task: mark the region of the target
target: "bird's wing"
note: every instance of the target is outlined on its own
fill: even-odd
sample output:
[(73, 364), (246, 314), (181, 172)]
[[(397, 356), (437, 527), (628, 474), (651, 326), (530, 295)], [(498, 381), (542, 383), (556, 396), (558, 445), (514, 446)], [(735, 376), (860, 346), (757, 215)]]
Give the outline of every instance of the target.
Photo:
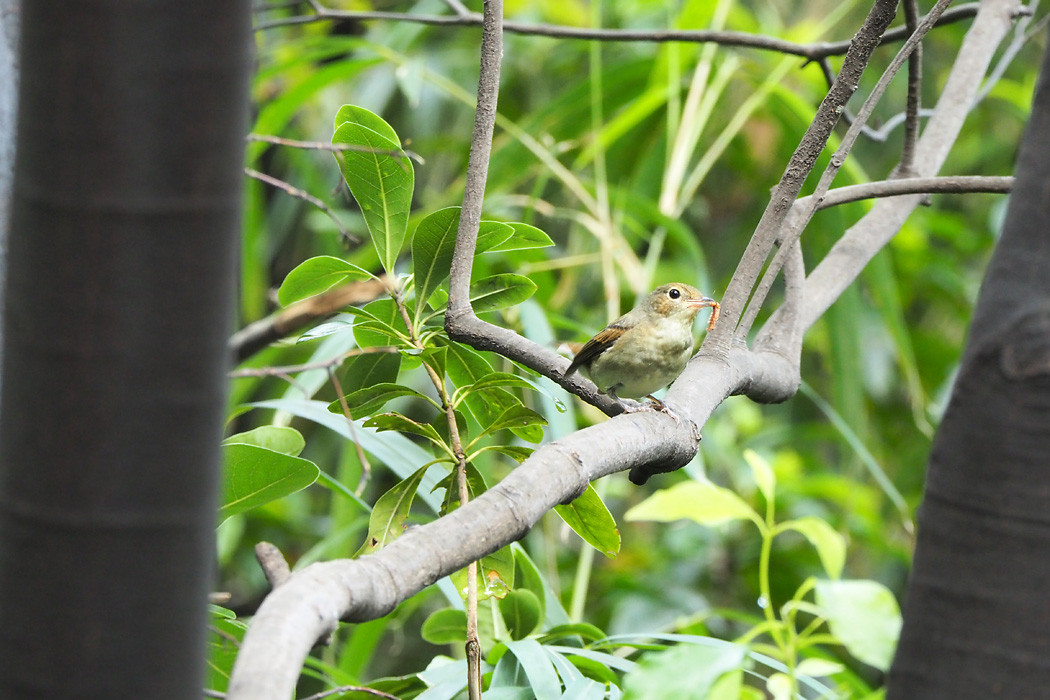
[(617, 320), (591, 338), (575, 356), (566, 371), (565, 375), (570, 375), (576, 371), (582, 366), (586, 365), (610, 348), (613, 344), (625, 331), (625, 327), (619, 324), (622, 319)]

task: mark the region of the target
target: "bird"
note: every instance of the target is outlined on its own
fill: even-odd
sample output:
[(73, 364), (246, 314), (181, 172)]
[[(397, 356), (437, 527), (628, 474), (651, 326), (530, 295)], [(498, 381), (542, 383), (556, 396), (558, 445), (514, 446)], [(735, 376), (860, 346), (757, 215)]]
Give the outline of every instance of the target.
[[(609, 395), (623, 406), (625, 411), (658, 410), (677, 418), (665, 403), (653, 397), (653, 393), (673, 382), (682, 372), (693, 353), (694, 345), (692, 325), (700, 309), (711, 306), (712, 314), (707, 330), (712, 330), (717, 320), (720, 306), (716, 301), (683, 282), (660, 285), (629, 312), (611, 323), (591, 338), (574, 357), (565, 372), (566, 377), (584, 368), (601, 393)], [(644, 404), (632, 399), (649, 398), (652, 404)]]

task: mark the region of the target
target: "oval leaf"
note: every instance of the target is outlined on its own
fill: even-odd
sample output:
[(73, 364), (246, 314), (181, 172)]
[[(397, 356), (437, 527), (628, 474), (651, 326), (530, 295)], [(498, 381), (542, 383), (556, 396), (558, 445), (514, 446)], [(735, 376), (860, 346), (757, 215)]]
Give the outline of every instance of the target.
[(249, 431), (230, 436), (223, 441), (224, 445), (237, 443), (255, 445), (283, 454), (298, 457), (305, 445), (305, 441), (300, 432), (290, 427), (269, 425), (260, 427)]
[(512, 591), (499, 602), (499, 609), (511, 638), (517, 640), (526, 638), (536, 629), (540, 622), (542, 613), (538, 597), (532, 592), (526, 589), (517, 589)]
[(753, 509), (733, 492), (707, 481), (687, 481), (657, 492), (628, 511), (624, 517), (630, 521), (645, 520), (665, 522), (681, 519), (689, 519), (704, 525), (713, 525), (732, 520), (750, 519), (756, 521), (761, 520)]
[(412, 243), (413, 275), (416, 288), (416, 319), (420, 317), (426, 302), (442, 282), (448, 277), (455, 243), (460, 215), (460, 207), (449, 207), (437, 211), (425, 217), (417, 226)]
[(475, 281), (470, 286), (470, 300), (475, 313), (482, 313), (509, 307), (518, 304), (532, 296), (537, 288), (536, 284), (525, 276), (509, 273), (492, 276)]
[(322, 293), (342, 283), (373, 277), (370, 273), (352, 264), (334, 256), (317, 256), (304, 261), (288, 273), (277, 293), (279, 303), (283, 306), (287, 306), (295, 302)]
[(831, 631), (855, 658), (880, 670), (887, 671), (892, 660), (899, 636), (902, 621), (899, 606), (891, 591), (880, 583), (866, 580), (818, 581), (816, 589), (816, 600), (828, 622)]
[(358, 122), (349, 121), (341, 124), (333, 135), (332, 144), (353, 146), (356, 150), (341, 150), (334, 154), (344, 178), (360, 208), (382, 264), (388, 273), (394, 274), (394, 266), (405, 237), (414, 186), (414, 170), (410, 159), (400, 153), (400, 143)]
[(575, 532), (589, 544), (607, 557), (613, 558), (620, 549), (621, 539), (615, 520), (593, 486), (588, 484), (587, 489), (577, 498), (568, 504), (555, 506), (555, 511)]
[(222, 503), (219, 512), (219, 523), (231, 516), (268, 503), (305, 488), (317, 480), (319, 468), (312, 462), (251, 444), (232, 443), (223, 446), (224, 468), (223, 472)]
[[(426, 400), (424, 396), (418, 392), (402, 385), (390, 383), (380, 383), (355, 391), (345, 397), (349, 411), (354, 418), (360, 418), (371, 414), (393, 399), (403, 396), (412, 396)], [(329, 410), (335, 413), (343, 413), (341, 401), (337, 400), (329, 404)]]
[(368, 535), (365, 542), (355, 556), (375, 552), (401, 535), (410, 512), (411, 506), (424, 475), (429, 466), (424, 466), (397, 484), (378, 499), (370, 515)]
[(429, 643), (438, 645), (445, 644), (463, 644), (466, 639), (466, 614), (464, 610), (442, 609), (431, 614), (424, 622), (421, 629), (421, 636)]
[(751, 468), (755, 482), (767, 502), (773, 500), (775, 495), (775, 474), (772, 467), (766, 459), (753, 450), (747, 449), (743, 453), (743, 457)]
[(543, 416), (522, 405), (518, 404), (509, 407), (489, 425), (484, 430), (483, 435), (490, 434), (505, 429), (510, 429), (516, 434), (529, 442), (538, 443), (542, 440), (542, 430), (539, 426), (547, 425), (547, 421)]
[(805, 536), (816, 549), (826, 572), (830, 578), (835, 579), (840, 577), (845, 563), (846, 547), (843, 537), (826, 522), (818, 518), (811, 516), (781, 523), (777, 530), (794, 530)]
[(510, 223), (513, 233), (503, 241), (491, 247), (486, 248), (484, 252), (500, 252), (549, 247), (554, 245), (553, 241), (545, 232), (534, 226), (522, 223)]
[(445, 444), (436, 430), (432, 425), (420, 423), (395, 412), (389, 412), (373, 416), (362, 425), (367, 428), (375, 428), (377, 432), (392, 431), (415, 434), (428, 439), (440, 448), (447, 451)]
[(401, 142), (394, 129), (384, 120), (374, 113), (362, 107), (351, 105), (343, 105), (337, 112), (334, 122), (334, 129), (336, 130), (345, 123), (352, 123), (357, 124), (376, 132), (381, 136), (400, 146)]

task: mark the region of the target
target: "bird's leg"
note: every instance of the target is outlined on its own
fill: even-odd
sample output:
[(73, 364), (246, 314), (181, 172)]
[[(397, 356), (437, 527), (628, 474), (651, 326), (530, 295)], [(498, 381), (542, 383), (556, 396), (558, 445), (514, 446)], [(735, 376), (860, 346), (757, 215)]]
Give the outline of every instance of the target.
[(604, 391), (621, 405), (624, 409), (624, 413), (632, 413), (649, 410), (653, 410), (652, 407), (632, 399), (622, 398), (616, 394), (616, 387), (610, 387)]

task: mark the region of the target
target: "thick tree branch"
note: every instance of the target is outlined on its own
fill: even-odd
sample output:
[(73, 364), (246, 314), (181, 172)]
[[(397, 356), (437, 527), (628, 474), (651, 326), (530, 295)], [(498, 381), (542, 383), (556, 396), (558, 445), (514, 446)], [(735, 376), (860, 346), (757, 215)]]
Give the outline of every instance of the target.
[(245, 637), (229, 685), (229, 700), (287, 700), (293, 692), (303, 660), (316, 640), (334, 628), (340, 619), (357, 622), (383, 617), (401, 602), (445, 576), (523, 536), (550, 508), (578, 496), (590, 481), (629, 468), (635, 480), (684, 465), (695, 455), (699, 437), (696, 429), (727, 396), (794, 374), (780, 355), (738, 349), (725, 358), (703, 357), (692, 362), (693, 375), (703, 390), (690, 405), (690, 417), (677, 425), (665, 415), (654, 413), (624, 415), (580, 431), (541, 448), (500, 483), (450, 515), (410, 530), (377, 553), (356, 559), (316, 563), (297, 572), (264, 600)]

